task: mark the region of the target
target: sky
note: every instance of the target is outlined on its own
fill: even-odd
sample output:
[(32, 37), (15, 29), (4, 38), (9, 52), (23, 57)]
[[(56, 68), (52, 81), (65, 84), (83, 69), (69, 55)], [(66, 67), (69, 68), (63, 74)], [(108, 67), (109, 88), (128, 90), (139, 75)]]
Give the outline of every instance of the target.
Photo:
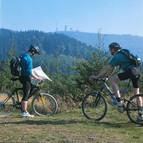
[(37, 30), (47, 32), (55, 32), (57, 27), (59, 31), (63, 31), (65, 29), (65, 25), (67, 25), (67, 29), (78, 30), (84, 32), (97, 33), (98, 29), (102, 28), (102, 33), (109, 34), (127, 34), (143, 36), (143, 0), (0, 0), (0, 28), (4, 28), (18, 31)]

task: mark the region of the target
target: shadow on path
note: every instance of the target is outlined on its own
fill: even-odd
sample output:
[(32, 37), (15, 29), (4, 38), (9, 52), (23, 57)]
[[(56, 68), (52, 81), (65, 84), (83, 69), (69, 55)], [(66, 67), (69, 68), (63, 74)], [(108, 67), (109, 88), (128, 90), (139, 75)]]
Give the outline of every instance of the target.
[(29, 119), (31, 120), (28, 119), (27, 120), (21, 121), (17, 121), (13, 122), (9, 121), (5, 122), (1, 122), (0, 124), (22, 124), (35, 125), (35, 124), (38, 125), (45, 125), (49, 124), (54, 125), (59, 125), (74, 124), (81, 124), (86, 122), (87, 123), (86, 121), (74, 120), (75, 119), (71, 120), (53, 120), (49, 121), (45, 120), (33, 120)]
[(115, 123), (111, 122), (101, 122), (103, 121), (98, 122), (94, 122), (87, 120), (78, 120), (74, 119), (66, 120), (67, 119), (63, 120), (49, 120), (51, 121), (47, 120), (35, 120), (27, 119), (23, 121), (23, 119), (20, 121), (10, 121), (0, 122), (1, 126), (3, 123), (4, 125), (7, 124), (13, 124), (18, 125), (22, 124), (33, 125), (49, 125), (47, 124), (52, 125), (67, 125), (74, 124), (72, 125), (79, 124), (86, 124), (88, 127), (88, 125), (92, 125), (96, 127), (97, 126), (104, 126), (108, 128), (108, 127), (111, 128), (131, 128), (129, 127), (134, 126), (136, 127), (140, 125), (136, 125), (130, 122), (122, 122), (118, 123), (120, 122)]

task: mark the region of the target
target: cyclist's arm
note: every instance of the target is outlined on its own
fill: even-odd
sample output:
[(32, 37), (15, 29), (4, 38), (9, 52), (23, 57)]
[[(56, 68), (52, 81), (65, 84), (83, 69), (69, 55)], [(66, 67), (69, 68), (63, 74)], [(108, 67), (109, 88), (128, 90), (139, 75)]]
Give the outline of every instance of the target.
[(30, 76), (37, 80), (41, 81), (42, 79), (42, 78), (37, 76), (32, 73), (31, 74)]
[(116, 69), (116, 67), (112, 67), (107, 77), (109, 79), (112, 75)]
[(106, 73), (111, 69), (114, 68), (110, 65), (108, 65), (104, 67), (99, 73), (96, 77), (97, 78), (99, 78)]

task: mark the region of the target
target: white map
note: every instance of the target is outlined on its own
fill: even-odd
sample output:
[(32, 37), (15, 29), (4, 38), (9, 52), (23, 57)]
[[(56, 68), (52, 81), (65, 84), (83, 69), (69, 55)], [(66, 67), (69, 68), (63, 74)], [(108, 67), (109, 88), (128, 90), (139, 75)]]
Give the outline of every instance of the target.
[[(42, 77), (44, 81), (46, 78), (47, 80), (52, 81), (43, 71), (40, 65), (39, 67), (37, 67), (33, 69), (32, 68), (32, 73), (37, 76), (40, 77)], [(35, 80), (37, 79), (31, 78), (31, 83), (34, 85), (38, 85), (38, 84), (40, 81)]]

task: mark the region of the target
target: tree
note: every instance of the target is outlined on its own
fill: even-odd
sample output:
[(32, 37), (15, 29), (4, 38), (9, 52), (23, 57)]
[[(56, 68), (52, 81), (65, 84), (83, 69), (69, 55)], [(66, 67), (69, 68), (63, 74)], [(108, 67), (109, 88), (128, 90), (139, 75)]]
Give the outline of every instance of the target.
[[(105, 65), (108, 63), (110, 58), (108, 52), (107, 53), (104, 49), (104, 35), (102, 38), (99, 30), (98, 35), (97, 42), (95, 44), (95, 51), (90, 51), (90, 56), (87, 58), (81, 59), (83, 60), (78, 60), (78, 61), (74, 67), (73, 66), (73, 70), (75, 70), (75, 74), (74, 79), (76, 83), (75, 88), (76, 90), (77, 88), (77, 93), (75, 99), (80, 101), (82, 100), (84, 95), (90, 91), (94, 89), (95, 89), (95, 85), (91, 85), (88, 80), (90, 75), (97, 75), (98, 73), (103, 67)], [(97, 87), (96, 85), (96, 91), (97, 89), (98, 85)]]
[(8, 56), (9, 56), (8, 60), (2, 60), (0, 63), (0, 82), (1, 80), (0, 85), (0, 90), (9, 90), (13, 89), (13, 88), (14, 84), (13, 86), (11, 79), (10, 81), (11, 75), (9, 66), (10, 64), (10, 60), (14, 55), (15, 57), (16, 52), (14, 47), (13, 40), (12, 41), (11, 50), (7, 52)]
[(14, 46), (14, 42), (12, 38), (12, 41), (11, 50), (7, 52), (9, 59), (10, 59), (16, 55), (17, 53)]

